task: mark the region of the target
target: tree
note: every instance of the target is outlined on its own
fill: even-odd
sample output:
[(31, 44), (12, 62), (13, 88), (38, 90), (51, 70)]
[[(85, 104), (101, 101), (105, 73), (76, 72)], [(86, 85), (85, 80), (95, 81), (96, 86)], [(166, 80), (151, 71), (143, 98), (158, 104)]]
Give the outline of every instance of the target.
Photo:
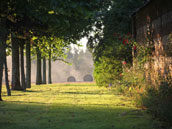
[(88, 44), (87, 43), (89, 49), (93, 54), (94, 61), (95, 67), (94, 75), (96, 82), (100, 85), (107, 85), (113, 81), (117, 80), (115, 79), (120, 79), (120, 73), (122, 73), (122, 61), (126, 61), (128, 64), (132, 64), (132, 45), (129, 44), (129, 38), (131, 38), (131, 17), (130, 17), (133, 11), (134, 11), (143, 4), (143, 1), (137, 0), (132, 0), (128, 1), (124, 0), (112, 0), (112, 4), (110, 5), (108, 10), (105, 10), (98, 15), (97, 22), (95, 22), (95, 25), (93, 29), (94, 33), (94, 35), (90, 35), (89, 39)]
[(42, 84), (46, 84), (47, 83), (46, 80), (46, 57), (43, 57), (43, 80)]
[(48, 84), (52, 84), (51, 71), (51, 49), (49, 52), (48, 67)]
[(54, 37), (52, 37), (48, 38), (44, 36), (40, 38), (39, 39), (39, 40), (37, 44), (37, 46), (38, 46), (43, 59), (43, 79), (44, 83), (42, 84), (45, 84), (46, 80), (46, 60), (45, 60), (47, 57), (48, 61), (48, 83), (50, 84), (52, 83), (51, 76), (51, 62), (53, 61), (60, 60), (65, 62), (66, 54), (65, 56), (66, 47), (67, 47), (69, 43), (64, 43), (64, 40)]
[(41, 53), (38, 47), (36, 48), (37, 58), (37, 66), (36, 79), (36, 85), (38, 85), (42, 84), (42, 74), (41, 63), (42, 65), (41, 60)]
[(30, 52), (31, 48), (30, 39), (26, 39), (26, 88), (31, 88), (31, 50)]
[(2, 101), (1, 92), (2, 88), (2, 84), (3, 70), (3, 64), (4, 60), (3, 49), (3, 43), (1, 41), (0, 46), (0, 61), (1, 59), (0, 64), (0, 101)]
[(1, 11), (0, 16), (0, 101), (2, 101), (1, 92), (2, 88), (2, 84), (3, 70), (4, 59), (5, 55), (4, 56), (5, 52), (6, 38), (8, 34), (9, 28), (7, 26), (7, 20), (5, 16), (7, 13), (8, 13), (6, 9), (8, 8), (8, 3), (7, 5), (8, 0), (2, 0), (0, 3), (1, 3), (0, 6), (0, 13)]
[(5, 80), (7, 92), (8, 97), (9, 96), (11, 96), (11, 92), (9, 84), (8, 76), (8, 72), (7, 61), (7, 57), (6, 59), (7, 55), (5, 50), (4, 52), (5, 52), (4, 56), (4, 60), (5, 74)]
[(20, 49), (20, 61), (21, 75), (21, 88), (22, 86), (23, 90), (26, 90), (25, 78), (25, 74), (24, 63), (24, 51), (23, 53), (24, 49), (24, 42), (23, 44), (24, 40), (21, 40), (20, 45), (19, 43)]
[[(40, 37), (45, 36), (54, 36), (64, 40), (65, 42), (69, 43), (73, 42), (74, 43), (88, 33), (86, 31), (90, 29), (89, 25), (94, 22), (92, 19), (96, 12), (101, 9), (106, 2), (103, 0), (96, 1), (98, 0), (87, 1), (83, 0), (75, 1), (77, 0), (63, 0), (65, 1), (57, 0), (46, 0), (42, 1), (36, 0), (26, 0), (28, 1), (18, 0), (13, 1), (7, 0), (1, 0), (0, 10), (1, 14), (0, 15), (0, 20), (5, 19), (4, 22), (0, 22), (2, 33), (6, 31), (11, 30), (12, 36), (13, 70), (13, 79), (12, 83), (13, 89), (23, 89), (20, 85), (19, 76), (20, 76), (18, 58), (19, 54), (18, 49), (18, 41), (17, 41), (20, 37), (24, 37), (24, 34), (29, 32), (30, 36), (36, 36)], [(30, 78), (30, 72), (27, 72), (27, 87), (30, 87), (30, 82), (29, 76)], [(0, 42), (5, 42), (1, 35)], [(31, 70), (28, 62), (27, 64), (28, 68), (27, 70)], [(27, 51), (28, 53), (29, 46), (27, 46)], [(28, 60), (30, 60), (27, 53)], [(8, 26), (4, 25), (8, 23)], [(1, 48), (5, 49), (4, 47)], [(2, 73), (0, 77), (1, 78)]]
[(20, 84), (20, 76), (19, 61), (19, 40), (14, 36), (16, 35), (12, 34), (12, 80), (11, 87), (12, 85), (12, 90), (23, 90), (23, 89)]
[[(2, 28), (0, 28), (0, 35), (1, 33), (0, 38), (0, 101), (2, 101), (1, 93), (2, 87), (2, 83), (3, 71), (4, 56), (5, 57), (4, 55), (5, 51), (4, 52), (5, 48), (5, 43), (2, 41), (4, 41), (5, 35), (2, 34)], [(1, 21), (0, 22), (3, 22), (2, 19), (0, 19)]]

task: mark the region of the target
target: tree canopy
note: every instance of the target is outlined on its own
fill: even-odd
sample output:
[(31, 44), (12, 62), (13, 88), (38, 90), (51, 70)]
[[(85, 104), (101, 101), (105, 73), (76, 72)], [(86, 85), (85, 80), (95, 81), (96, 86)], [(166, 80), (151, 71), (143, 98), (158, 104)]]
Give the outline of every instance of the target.
[(120, 79), (120, 73), (122, 73), (122, 62), (124, 61), (131, 65), (132, 61), (132, 47), (133, 47), (130, 43), (129, 45), (129, 41), (132, 37), (131, 36), (131, 16), (134, 11), (143, 4), (143, 1), (139, 0), (132, 0), (128, 1), (124, 0), (113, 0), (110, 5), (108, 9), (102, 11), (98, 17), (96, 18), (98, 19), (94, 26), (94, 32), (89, 37), (88, 43), (88, 47), (92, 53), (93, 54), (95, 69), (94, 74), (96, 82), (101, 85), (107, 85), (117, 79)]

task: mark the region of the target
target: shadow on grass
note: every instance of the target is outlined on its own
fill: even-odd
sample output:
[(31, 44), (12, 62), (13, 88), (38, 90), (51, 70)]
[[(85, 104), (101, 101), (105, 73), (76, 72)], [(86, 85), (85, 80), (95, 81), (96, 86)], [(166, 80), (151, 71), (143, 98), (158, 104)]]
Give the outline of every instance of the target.
[(149, 116), (148, 116), (142, 111), (129, 108), (119, 107), (113, 108), (105, 106), (97, 106), (93, 105), (91, 106), (87, 105), (83, 105), (53, 104), (35, 103), (12, 102), (0, 102), (0, 129), (155, 129), (153, 128), (159, 129), (156, 122), (152, 121)]
[[(74, 82), (74, 83), (59, 84), (59, 85), (63, 85), (63, 86), (96, 86), (96, 84), (95, 83), (89, 83), (89, 82), (87, 83), (86, 82), (81, 82), (82, 83)], [(58, 84), (57, 85), (58, 85)]]
[(44, 92), (42, 91), (37, 91), (31, 90), (27, 90), (23, 92), (27, 92), (31, 93), (29, 92), (33, 93), (36, 92), (34, 93)]
[[(78, 94), (85, 95), (96, 95), (100, 92), (82, 92), (76, 91), (78, 92), (60, 92), (58, 93), (67, 94), (77, 94), (80, 95)], [(108, 93), (107, 92), (107, 94), (108, 94)]]

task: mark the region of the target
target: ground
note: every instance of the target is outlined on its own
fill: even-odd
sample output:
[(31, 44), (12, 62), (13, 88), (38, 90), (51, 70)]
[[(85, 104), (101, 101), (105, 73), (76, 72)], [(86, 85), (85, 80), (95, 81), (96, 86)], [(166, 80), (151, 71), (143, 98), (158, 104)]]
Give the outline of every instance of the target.
[(92, 83), (74, 83), (70, 84), (66, 83), (57, 84), (36, 86), (33, 85), (31, 89), (27, 90), (26, 92), (16, 91), (12, 91), (12, 96), (10, 97), (6, 96), (5, 86), (3, 89), (3, 102), (0, 102), (0, 129), (158, 129), (158, 123), (154, 120), (143, 110), (135, 107), (132, 101), (128, 98), (121, 95), (116, 94), (109, 89), (103, 87), (99, 87)]

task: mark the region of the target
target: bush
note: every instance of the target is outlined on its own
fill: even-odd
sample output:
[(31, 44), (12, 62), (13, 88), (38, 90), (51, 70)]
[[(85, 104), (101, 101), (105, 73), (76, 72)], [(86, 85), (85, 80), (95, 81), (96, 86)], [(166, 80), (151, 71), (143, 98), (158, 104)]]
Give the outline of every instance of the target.
[(166, 122), (168, 124), (166, 125), (172, 126), (172, 81), (170, 80), (166, 80), (159, 83), (161, 84), (156, 86), (152, 86), (146, 90), (148, 91), (147, 92), (145, 96), (141, 97), (142, 105), (144, 105), (153, 116), (160, 119), (161, 120)]
[(124, 67), (124, 71), (122, 75), (122, 80), (121, 78), (120, 82), (116, 83), (116, 92), (118, 92), (124, 95), (131, 97), (134, 101), (137, 106), (145, 109), (155, 117), (153, 118), (156, 118), (164, 122), (165, 124), (165, 126), (172, 126), (172, 79), (170, 78), (161, 80), (160, 78), (156, 85), (152, 85), (152, 86), (147, 84), (144, 78), (144, 72), (143, 68), (129, 69)]
[(143, 94), (145, 91), (146, 84), (144, 75), (144, 71), (142, 69), (138, 68), (128, 68), (128, 66), (124, 65), (123, 66), (123, 72), (121, 76), (123, 78), (120, 81), (120, 83), (118, 83), (117, 88), (119, 87), (121, 88), (122, 86), (125, 91), (124, 94), (128, 96), (133, 97), (137, 96), (139, 94)]
[(95, 63), (94, 66), (95, 66), (94, 73), (94, 77), (97, 85), (102, 86), (108, 86), (109, 84), (113, 84), (116, 79), (119, 80), (120, 78), (120, 74), (122, 71), (121, 62), (119, 61), (114, 58), (103, 57), (98, 61), (100, 62)]
[(118, 34), (115, 33), (115, 36), (110, 40), (109, 41), (110, 43), (104, 47), (103, 51), (101, 51), (101, 53), (98, 57), (94, 62), (95, 69), (94, 70), (94, 78), (96, 82), (99, 86), (106, 86), (110, 84), (114, 84), (116, 80), (121, 80), (121, 74), (123, 71), (122, 64), (127, 64), (127, 65), (131, 64), (132, 60), (132, 46), (129, 41), (130, 38), (131, 40), (131, 36), (130, 35), (126, 35)]

